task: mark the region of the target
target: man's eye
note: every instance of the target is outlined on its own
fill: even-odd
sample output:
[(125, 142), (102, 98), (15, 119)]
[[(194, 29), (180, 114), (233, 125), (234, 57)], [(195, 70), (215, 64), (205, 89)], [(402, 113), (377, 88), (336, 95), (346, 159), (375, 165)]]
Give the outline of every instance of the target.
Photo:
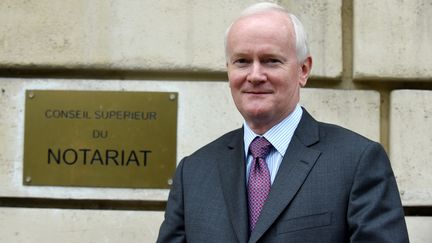
[(233, 65), (237, 66), (238, 67), (244, 67), (248, 66), (248, 63), (249, 65), (251, 61), (247, 59), (243, 58), (238, 58), (240, 59), (237, 59), (233, 61)]
[(238, 59), (234, 61), (234, 63), (243, 64), (245, 64), (249, 62), (245, 59)]
[(265, 62), (266, 63), (273, 64), (280, 63), (282, 62), (278, 59), (272, 58), (268, 58), (270, 59), (266, 59)]

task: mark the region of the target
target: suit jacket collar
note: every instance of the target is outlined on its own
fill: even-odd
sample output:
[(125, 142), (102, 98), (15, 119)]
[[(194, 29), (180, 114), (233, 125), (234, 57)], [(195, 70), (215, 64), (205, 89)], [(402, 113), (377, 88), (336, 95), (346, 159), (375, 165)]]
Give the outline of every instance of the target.
[(248, 210), (246, 184), (245, 185), (246, 177), (245, 173), (246, 167), (244, 152), (243, 129), (234, 130), (234, 135), (229, 139), (227, 141), (226, 151), (220, 154), (221, 156), (218, 160), (218, 168), (221, 181), (221, 185), (225, 201), (228, 211), (232, 226), (237, 236), (239, 242), (246, 242), (249, 236), (248, 225)]
[(303, 145), (308, 147), (318, 142), (319, 142), (319, 129), (318, 122), (306, 111), (307, 110), (303, 108), (302, 107), (303, 111), (302, 117), (298, 126), (294, 134), (300, 141)]

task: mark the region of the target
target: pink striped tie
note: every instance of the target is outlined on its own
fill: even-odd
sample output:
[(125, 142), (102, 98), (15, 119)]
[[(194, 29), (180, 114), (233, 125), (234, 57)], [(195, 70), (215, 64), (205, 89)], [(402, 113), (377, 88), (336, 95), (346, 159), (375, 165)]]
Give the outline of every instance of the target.
[(253, 231), (257, 222), (261, 211), (267, 197), (270, 191), (271, 186), (270, 173), (266, 163), (265, 158), (269, 153), (272, 147), (271, 143), (267, 141), (264, 137), (256, 137), (250, 145), (249, 150), (253, 157), (253, 159), (249, 174), (248, 189), (249, 217), (250, 232)]

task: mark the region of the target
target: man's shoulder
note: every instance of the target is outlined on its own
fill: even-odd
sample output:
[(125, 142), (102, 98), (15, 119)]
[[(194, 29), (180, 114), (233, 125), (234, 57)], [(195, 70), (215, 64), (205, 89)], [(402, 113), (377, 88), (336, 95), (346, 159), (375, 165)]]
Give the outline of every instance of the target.
[(351, 141), (352, 142), (368, 144), (371, 143), (376, 143), (368, 138), (354, 131), (336, 124), (328, 123), (320, 121), (315, 120), (309, 113), (305, 112), (304, 111), (302, 119), (299, 125), (299, 131), (303, 132), (308, 131), (308, 133), (315, 134), (309, 130), (315, 130), (319, 137), (319, 141), (342, 142), (347, 142)]
[(337, 153), (341, 156), (345, 155), (354, 156), (360, 156), (366, 151), (368, 151), (373, 148), (375, 150), (385, 153), (384, 149), (380, 143), (372, 140), (356, 132), (338, 125), (327, 123), (322, 122), (318, 122), (319, 126), (320, 135), (319, 143), (316, 144), (316, 148), (323, 151), (333, 151)]
[(375, 143), (375, 142), (361, 134), (347, 128), (334, 124), (322, 122), (318, 122), (320, 129), (320, 136), (322, 139), (329, 140), (333, 140), (341, 142), (347, 142), (351, 141), (352, 142), (368, 144), (371, 143)]

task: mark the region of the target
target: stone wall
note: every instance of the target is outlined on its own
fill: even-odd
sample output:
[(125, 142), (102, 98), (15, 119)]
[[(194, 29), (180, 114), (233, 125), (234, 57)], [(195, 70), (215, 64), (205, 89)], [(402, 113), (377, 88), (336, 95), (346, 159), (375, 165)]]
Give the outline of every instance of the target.
[[(223, 39), (225, 29), (241, 10), (255, 1), (250, 0), (232, 1), (186, 1), (115, 0), (97, 1), (73, 0), (2, 0), (0, 4), (0, 182), (0, 242), (125, 242), (154, 242), (162, 217), (168, 190), (23, 186), (23, 154), (25, 89), (57, 90), (167, 91), (179, 93), (178, 109), (177, 161), (227, 131), (240, 126), (242, 121), (231, 100), (225, 70)], [(311, 50), (314, 60), (312, 75), (307, 87), (303, 89), (301, 102), (317, 119), (342, 125), (382, 143), (389, 153), (405, 209), (411, 242), (432, 242), (432, 105), (432, 0), (401, 0), (282, 0), (277, 2), (287, 7), (302, 20), (309, 34)]]

